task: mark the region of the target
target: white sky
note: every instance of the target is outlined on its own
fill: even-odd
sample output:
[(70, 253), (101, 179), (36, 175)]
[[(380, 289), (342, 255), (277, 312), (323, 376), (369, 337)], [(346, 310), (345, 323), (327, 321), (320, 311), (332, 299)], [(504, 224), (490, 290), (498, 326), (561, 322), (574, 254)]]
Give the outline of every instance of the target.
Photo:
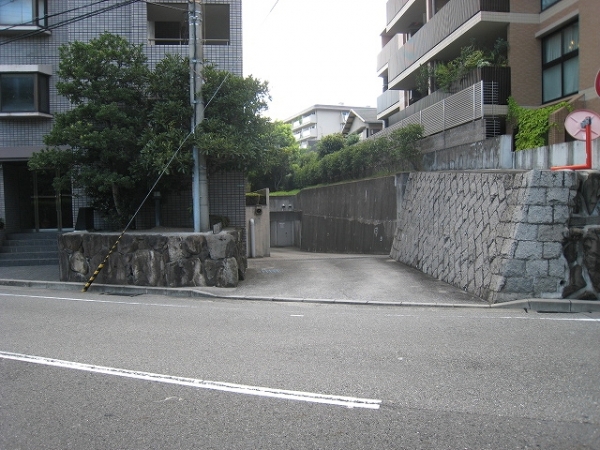
[(380, 33), (386, 25), (385, 8), (386, 0), (243, 0), (244, 76), (251, 75), (263, 81), (268, 81), (272, 100), (266, 115), (275, 120), (284, 120), (315, 104), (339, 104), (376, 107), (377, 97), (382, 93), (382, 80), (376, 74), (377, 56), (381, 49)]

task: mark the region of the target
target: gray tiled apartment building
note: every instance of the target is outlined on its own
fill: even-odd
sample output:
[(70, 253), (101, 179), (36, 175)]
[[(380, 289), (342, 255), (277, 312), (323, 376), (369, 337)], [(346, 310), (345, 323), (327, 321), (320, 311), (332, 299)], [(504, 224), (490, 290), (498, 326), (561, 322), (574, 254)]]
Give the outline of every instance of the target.
[[(467, 144), (506, 132), (507, 97), (512, 96), (519, 105), (534, 108), (566, 100), (576, 109), (585, 108), (600, 112), (600, 101), (594, 87), (595, 78), (600, 68), (600, 43), (597, 20), (600, 15), (600, 0), (387, 0), (386, 24), (382, 35), (382, 49), (378, 57), (377, 70), (383, 81), (384, 91), (378, 99), (377, 118), (385, 121), (388, 130), (410, 123), (422, 123), (426, 135), (451, 134), (455, 145)], [(485, 67), (466, 76), (448, 92), (430, 84), (429, 91), (424, 93), (419, 88), (418, 75), (422, 67), (432, 68), (459, 57), (461, 49), (475, 42), (483, 47), (492, 48), (498, 37), (507, 43), (508, 67)], [(563, 107), (552, 120), (561, 125), (551, 130), (550, 143), (564, 142), (568, 138), (562, 125), (568, 111)]]
[[(143, 44), (150, 66), (154, 65), (169, 53), (189, 55), (188, 28), (189, 21), (188, 2), (179, 0), (142, 1), (136, 0), (109, 0), (101, 1), (79, 0), (0, 0), (0, 218), (5, 219), (7, 231), (51, 229), (68, 229), (74, 227), (79, 207), (87, 205), (84, 197), (66, 193), (57, 201), (48, 178), (39, 176), (27, 170), (27, 161), (33, 153), (43, 148), (43, 136), (52, 129), (54, 113), (65, 111), (70, 107), (68, 101), (56, 93), (59, 46), (76, 41), (86, 42), (106, 32), (120, 35), (135, 44)], [(242, 76), (242, 0), (202, 0), (203, 14), (203, 57), (220, 69)], [(216, 201), (211, 206), (211, 214), (229, 216), (232, 225), (244, 226), (243, 185), (243, 174), (225, 174), (209, 179), (209, 196)], [(180, 198), (164, 203), (164, 208), (171, 206), (172, 211), (163, 211), (163, 226), (193, 226), (189, 207), (191, 200), (191, 190), (181, 194)], [(151, 226), (153, 214), (148, 210), (139, 218), (143, 225)]]

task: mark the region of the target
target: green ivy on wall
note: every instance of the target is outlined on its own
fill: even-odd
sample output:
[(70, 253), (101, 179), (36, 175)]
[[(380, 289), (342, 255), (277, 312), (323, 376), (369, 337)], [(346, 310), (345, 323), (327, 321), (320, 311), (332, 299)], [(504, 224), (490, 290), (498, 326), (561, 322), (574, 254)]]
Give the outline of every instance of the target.
[(550, 128), (558, 124), (549, 121), (550, 116), (553, 112), (566, 107), (569, 111), (573, 108), (566, 102), (562, 102), (542, 108), (531, 109), (519, 106), (513, 98), (509, 96), (508, 103), (508, 114), (507, 119), (514, 124), (515, 124), (518, 130), (515, 136), (515, 141), (516, 151), (521, 150), (535, 148), (547, 145), (548, 141), (548, 132)]

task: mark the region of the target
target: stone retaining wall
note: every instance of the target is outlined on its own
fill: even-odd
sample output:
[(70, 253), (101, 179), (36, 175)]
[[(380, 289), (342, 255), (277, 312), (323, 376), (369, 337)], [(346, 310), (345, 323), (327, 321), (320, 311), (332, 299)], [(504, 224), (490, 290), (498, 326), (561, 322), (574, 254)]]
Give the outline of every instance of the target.
[(401, 187), (401, 205), (398, 209), (398, 224), (391, 254), (392, 258), (416, 268), (432, 276), (461, 288), (493, 303), (529, 297), (560, 297), (569, 277), (567, 263), (563, 253), (563, 241), (568, 232), (570, 209), (574, 203), (578, 186), (577, 173), (570, 171), (557, 172), (534, 170), (526, 172), (519, 171), (467, 172), (424, 172), (399, 175), (397, 184)]
[[(120, 241), (117, 248), (94, 282), (102, 284), (181, 287), (208, 286), (235, 287), (240, 279), (244, 279), (247, 263), (243, 242), (243, 233), (241, 229), (227, 229), (217, 234), (209, 233), (173, 232), (169, 233), (127, 232)], [(60, 235), (58, 239), (60, 276), (61, 281), (78, 282), (87, 282), (104, 259), (120, 234), (118, 233), (73, 232)]]
[(600, 172), (594, 171), (582, 171), (577, 173), (580, 181), (570, 220), (569, 232), (564, 242), (564, 255), (569, 267), (569, 280), (563, 291), (563, 298), (586, 300), (600, 300)]

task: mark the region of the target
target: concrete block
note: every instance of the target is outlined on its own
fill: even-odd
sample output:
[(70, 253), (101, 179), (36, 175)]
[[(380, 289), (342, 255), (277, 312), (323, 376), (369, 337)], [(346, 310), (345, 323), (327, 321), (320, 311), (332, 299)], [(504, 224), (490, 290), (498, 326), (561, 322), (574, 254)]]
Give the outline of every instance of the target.
[(548, 275), (553, 277), (557, 277), (563, 280), (567, 279), (568, 273), (568, 269), (566, 261), (562, 258), (558, 259), (548, 261), (549, 268), (548, 266)]
[(544, 242), (543, 245), (543, 249), (542, 258), (547, 259), (557, 259), (561, 257), (563, 251), (563, 247), (562, 243), (558, 242)]
[(534, 293), (533, 279), (529, 277), (507, 277), (502, 292), (510, 294), (513, 293), (522, 295)]
[(518, 241), (514, 256), (517, 259), (541, 259), (543, 250), (543, 245), (538, 242), (526, 241)]
[(521, 241), (537, 241), (539, 232), (539, 225), (535, 224), (521, 224), (518, 228), (517, 238)]
[(559, 312), (567, 313), (571, 312), (571, 303), (569, 300), (553, 299), (530, 299), (528, 303), (529, 305), (529, 309), (534, 311), (541, 312), (554, 312), (561, 313)]
[(526, 262), (526, 270), (525, 272), (527, 276), (532, 277), (544, 277), (548, 275), (548, 260), (533, 260)]
[(600, 301), (591, 301), (575, 300), (571, 300), (571, 312), (600, 312)]
[(537, 240), (544, 242), (561, 242), (564, 237), (566, 232), (568, 231), (567, 227), (561, 224), (546, 224), (544, 225), (539, 225), (538, 232)]
[(570, 216), (570, 208), (566, 205), (557, 205), (553, 207), (553, 223), (558, 224), (567, 224), (569, 220)]
[(527, 219), (527, 223), (548, 224), (552, 224), (554, 219), (554, 208), (551, 206), (530, 206), (528, 210)]
[(570, 189), (565, 187), (556, 187), (554, 188), (549, 188), (546, 193), (546, 204), (551, 205), (568, 205), (572, 195)]
[(525, 195), (524, 202), (529, 205), (533, 205), (544, 206), (547, 204), (546, 199), (546, 194), (547, 190), (544, 188), (538, 188), (537, 187), (528, 189)]

